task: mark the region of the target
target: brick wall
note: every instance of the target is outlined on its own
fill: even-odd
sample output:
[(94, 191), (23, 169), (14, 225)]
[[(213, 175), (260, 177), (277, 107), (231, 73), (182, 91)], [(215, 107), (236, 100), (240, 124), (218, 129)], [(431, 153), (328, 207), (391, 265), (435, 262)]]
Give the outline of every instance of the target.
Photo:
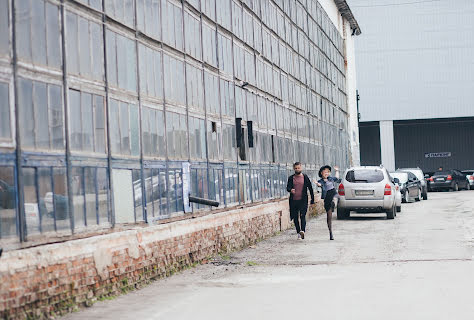
[(82, 239), (6, 252), (0, 259), (0, 318), (5, 319), (45, 318), (70, 312), (81, 306), (90, 305), (95, 301), (132, 290), (150, 282), (150, 280), (170, 275), (175, 272), (204, 261), (217, 253), (235, 250), (242, 248), (290, 227), (287, 199), (279, 201), (212, 214), (197, 218), (147, 227), (137, 227), (131, 230), (123, 231)]

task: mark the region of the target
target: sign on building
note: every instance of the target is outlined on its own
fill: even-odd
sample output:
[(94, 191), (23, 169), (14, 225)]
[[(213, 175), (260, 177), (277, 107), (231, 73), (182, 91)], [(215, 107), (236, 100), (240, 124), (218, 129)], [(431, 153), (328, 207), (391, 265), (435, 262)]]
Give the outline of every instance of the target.
[(425, 153), (425, 158), (444, 158), (451, 157), (451, 152), (437, 152), (433, 153)]

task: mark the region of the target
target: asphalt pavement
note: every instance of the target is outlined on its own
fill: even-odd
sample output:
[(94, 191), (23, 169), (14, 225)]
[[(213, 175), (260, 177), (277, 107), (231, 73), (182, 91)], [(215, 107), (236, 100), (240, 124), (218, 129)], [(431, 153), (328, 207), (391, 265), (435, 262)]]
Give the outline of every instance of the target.
[(387, 220), (385, 214), (353, 214), (350, 220), (332, 220), (335, 240), (330, 242), (324, 215), (309, 221), (305, 240), (298, 240), (295, 231), (289, 230), (243, 251), (218, 257), (208, 264), (199, 266), (167, 279), (157, 281), (142, 289), (109, 301), (99, 302), (88, 308), (64, 317), (69, 320), (88, 319), (191, 319), (195, 320), (228, 319), (385, 319), (474, 319), (474, 191), (429, 193), (429, 200), (405, 204), (394, 220)]

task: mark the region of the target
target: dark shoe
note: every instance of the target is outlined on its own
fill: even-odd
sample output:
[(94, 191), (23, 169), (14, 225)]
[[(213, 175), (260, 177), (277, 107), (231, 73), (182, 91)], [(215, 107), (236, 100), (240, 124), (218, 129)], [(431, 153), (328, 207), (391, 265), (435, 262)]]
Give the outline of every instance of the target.
[(332, 232), (330, 234), (330, 240), (334, 240), (334, 238)]
[(298, 234), (300, 234), (302, 239), (306, 238), (305, 237), (305, 232), (304, 231), (300, 231), (300, 233)]

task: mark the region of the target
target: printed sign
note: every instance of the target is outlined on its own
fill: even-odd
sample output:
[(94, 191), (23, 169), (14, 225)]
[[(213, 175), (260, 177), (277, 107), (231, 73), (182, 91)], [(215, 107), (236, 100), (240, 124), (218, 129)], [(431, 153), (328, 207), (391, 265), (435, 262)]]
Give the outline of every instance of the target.
[(192, 211), (190, 204), (189, 198), (190, 190), (190, 164), (189, 162), (185, 162), (183, 163), (182, 164), (183, 193), (184, 213), (188, 213)]
[(451, 152), (439, 152), (435, 153), (425, 153), (425, 158), (444, 158), (451, 157)]

